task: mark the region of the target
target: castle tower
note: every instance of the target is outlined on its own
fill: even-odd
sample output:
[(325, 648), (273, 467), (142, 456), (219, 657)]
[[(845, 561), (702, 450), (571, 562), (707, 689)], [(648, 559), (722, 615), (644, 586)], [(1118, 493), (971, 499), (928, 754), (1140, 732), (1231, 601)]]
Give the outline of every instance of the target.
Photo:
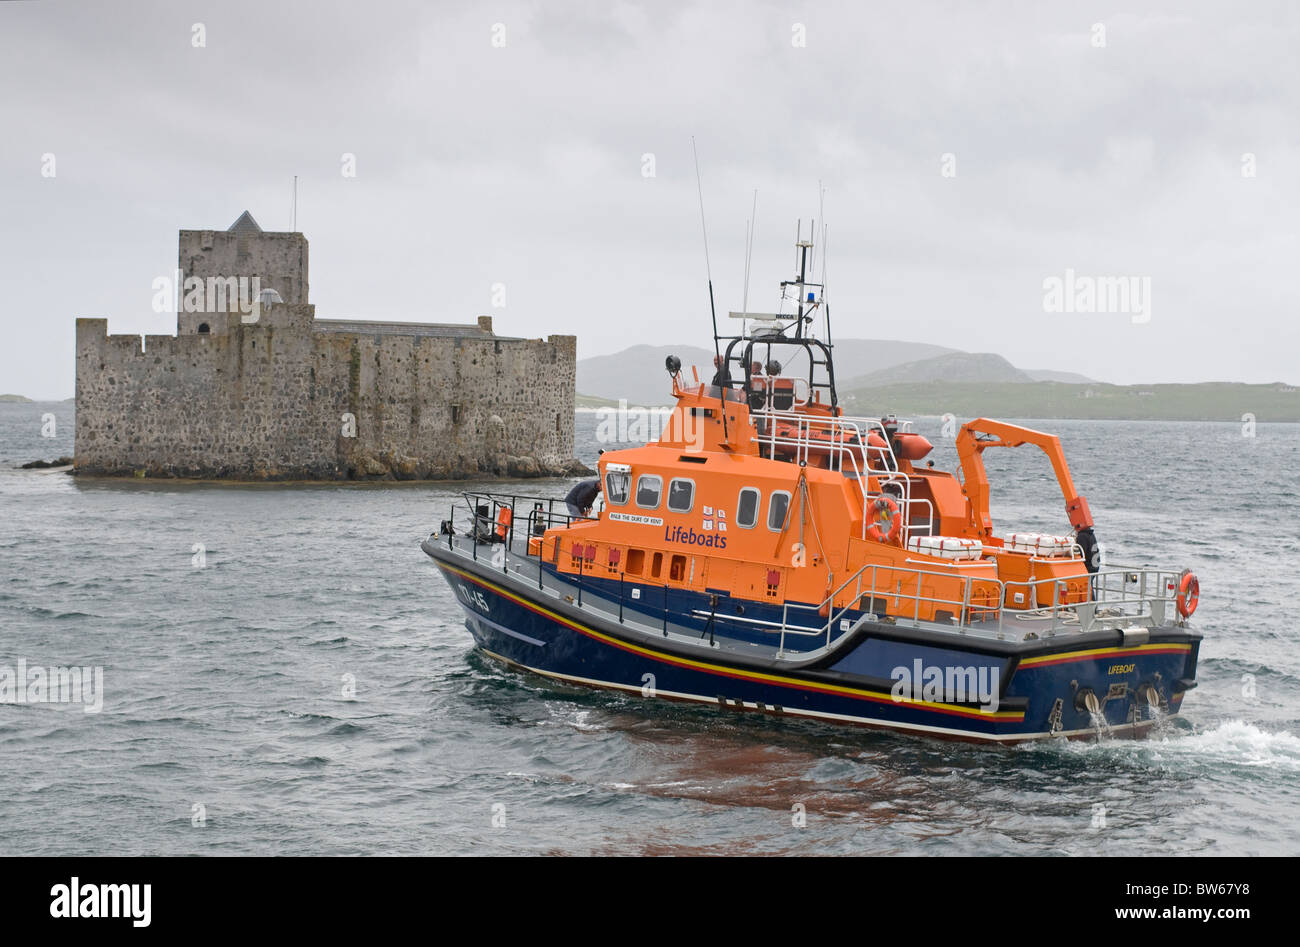
[[(301, 232), (264, 232), (249, 212), (245, 211), (226, 231), (180, 230), (179, 235), (178, 267), (182, 276), (180, 309), (177, 319), (178, 336), (202, 333), (225, 334), (232, 319), (239, 320), (239, 313), (231, 302), (242, 290), (247, 298), (254, 278), (260, 281), (260, 290), (274, 289), (285, 304), (308, 304), (308, 242)], [(200, 298), (191, 277), (203, 281), (203, 292)]]

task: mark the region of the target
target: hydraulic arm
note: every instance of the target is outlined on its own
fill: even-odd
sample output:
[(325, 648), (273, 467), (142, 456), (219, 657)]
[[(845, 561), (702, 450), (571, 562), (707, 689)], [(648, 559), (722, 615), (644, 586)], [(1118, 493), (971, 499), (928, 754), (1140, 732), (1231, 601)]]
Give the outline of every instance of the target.
[(958, 434), (956, 444), (964, 479), (964, 488), (969, 504), (969, 523), (977, 538), (986, 539), (992, 535), (992, 524), (989, 512), (989, 484), (981, 452), (990, 447), (1018, 447), (1029, 444), (1039, 447), (1049, 458), (1064, 497), (1069, 520), (1087, 560), (1089, 571), (1097, 571), (1096, 541), (1092, 531), (1093, 521), (1086, 498), (1077, 493), (1058, 437), (1016, 425), (980, 417), (963, 425)]

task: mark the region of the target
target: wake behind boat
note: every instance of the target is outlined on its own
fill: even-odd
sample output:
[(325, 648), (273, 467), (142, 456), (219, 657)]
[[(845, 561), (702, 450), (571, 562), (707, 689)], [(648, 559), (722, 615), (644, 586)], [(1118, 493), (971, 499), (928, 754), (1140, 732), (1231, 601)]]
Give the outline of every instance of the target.
[[(1194, 683), (1200, 634), (1188, 626), (1200, 591), (1193, 573), (1146, 567), (1103, 567), (1088, 502), (1076, 489), (1057, 437), (981, 417), (957, 432), (960, 476), (924, 461), (933, 446), (905, 421), (845, 416), (836, 393), (829, 309), (806, 276), (811, 241), (798, 240), (799, 276), (781, 283), (784, 314), (732, 313), (743, 327), (737, 336), (714, 336), (721, 349), (709, 384), (670, 356), (666, 365), (675, 405), (657, 442), (603, 453), (598, 464), (604, 507), (592, 515), (574, 515), (557, 499), (474, 492), (422, 545), (457, 595), (477, 647), (497, 660), (564, 682), (720, 707), (988, 742), (1142, 734), (1179, 708)], [(1069, 534), (994, 532), (983, 452), (1026, 444), (1046, 452), (1062, 491)]]

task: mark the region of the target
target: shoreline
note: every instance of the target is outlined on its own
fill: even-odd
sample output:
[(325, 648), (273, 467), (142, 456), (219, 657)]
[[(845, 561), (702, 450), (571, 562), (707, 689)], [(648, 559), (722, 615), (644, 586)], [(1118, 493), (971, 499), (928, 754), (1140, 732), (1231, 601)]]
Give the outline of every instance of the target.
[[(1011, 414), (991, 408), (979, 414), (969, 414), (970, 418), (995, 416), (1019, 420), (1052, 421), (1146, 422), (1171, 423), (1243, 423), (1239, 415), (1227, 416), (1195, 417), (1111, 415), (1106, 416), (1070, 414)], [(894, 409), (893, 413), (905, 419), (942, 419), (945, 415), (940, 412)], [(619, 411), (619, 406), (615, 403), (607, 405), (595, 406), (575, 405), (574, 412), (578, 415), (593, 415), (605, 411)], [(1255, 424), (1300, 424), (1300, 416), (1276, 418), (1262, 417), (1256, 413)], [(72, 401), (44, 401), (30, 400), (22, 402), (0, 402), (0, 406), (11, 405), (31, 407), (45, 405), (71, 405)], [(669, 405), (629, 405), (626, 410), (666, 413), (674, 409)], [(874, 412), (868, 412), (865, 416), (873, 416)]]
[(190, 486), (207, 485), (228, 487), (239, 486), (258, 488), (271, 488), (287, 486), (328, 487), (440, 487), (482, 483), (519, 484), (566, 483), (578, 477), (509, 478), (486, 474), (477, 477), (453, 480), (434, 480), (430, 479), (392, 480), (377, 479), (369, 480), (254, 480), (208, 477), (139, 477), (110, 474), (76, 473), (73, 467), (28, 469), (12, 468), (15, 473), (60, 473), (71, 474), (76, 482), (91, 484), (184, 485)]
[[(1147, 423), (1175, 423), (1198, 424), (1208, 423), (1225, 424), (1242, 424), (1241, 417), (1203, 417), (1197, 418), (1179, 417), (1083, 416), (1039, 415), (1011, 415), (1003, 413), (997, 417), (1012, 420), (1055, 421), (1124, 422)], [(901, 420), (941, 420), (945, 417), (942, 413), (895, 411)], [(1300, 424), (1300, 418), (1257, 418), (1255, 424)], [(604, 407), (575, 407), (575, 414), (596, 414), (602, 411), (618, 411), (617, 404)], [(628, 404), (627, 411), (671, 412), (672, 408), (667, 406), (645, 406)], [(982, 414), (969, 414), (968, 419), (992, 416), (997, 413), (989, 411)]]

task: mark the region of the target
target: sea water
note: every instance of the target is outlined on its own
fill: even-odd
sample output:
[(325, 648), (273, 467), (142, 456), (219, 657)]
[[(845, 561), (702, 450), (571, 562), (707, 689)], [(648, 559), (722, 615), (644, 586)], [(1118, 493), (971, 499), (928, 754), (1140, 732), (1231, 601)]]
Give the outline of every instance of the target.
[[(498, 666), (474, 651), (455, 597), (418, 546), (468, 484), (247, 485), (86, 479), (14, 466), (72, 453), (70, 404), (0, 404), (0, 666), (102, 668), (102, 708), (70, 702), (0, 704), (0, 850), (7, 854), (503, 854), (508, 853), (1297, 854), (1300, 792), (1300, 535), (1300, 426), (1259, 423), (1250, 438), (1237, 423), (1026, 421), (1061, 435), (1079, 489), (1088, 496), (1108, 562), (1194, 568), (1201, 580), (1199, 682), (1172, 723), (1152, 739), (987, 747), (696, 708), (564, 687)], [(1064, 504), (1044, 455), (1029, 448), (986, 451), (998, 529), (1067, 532)], [(936, 465), (952, 468), (956, 453), (938, 418), (916, 425), (934, 444)], [(594, 414), (578, 414), (578, 455), (593, 464), (598, 446)], [(509, 489), (561, 497), (571, 483), (535, 480)], [(56, 415), (55, 437), (41, 436), (45, 413)]]

